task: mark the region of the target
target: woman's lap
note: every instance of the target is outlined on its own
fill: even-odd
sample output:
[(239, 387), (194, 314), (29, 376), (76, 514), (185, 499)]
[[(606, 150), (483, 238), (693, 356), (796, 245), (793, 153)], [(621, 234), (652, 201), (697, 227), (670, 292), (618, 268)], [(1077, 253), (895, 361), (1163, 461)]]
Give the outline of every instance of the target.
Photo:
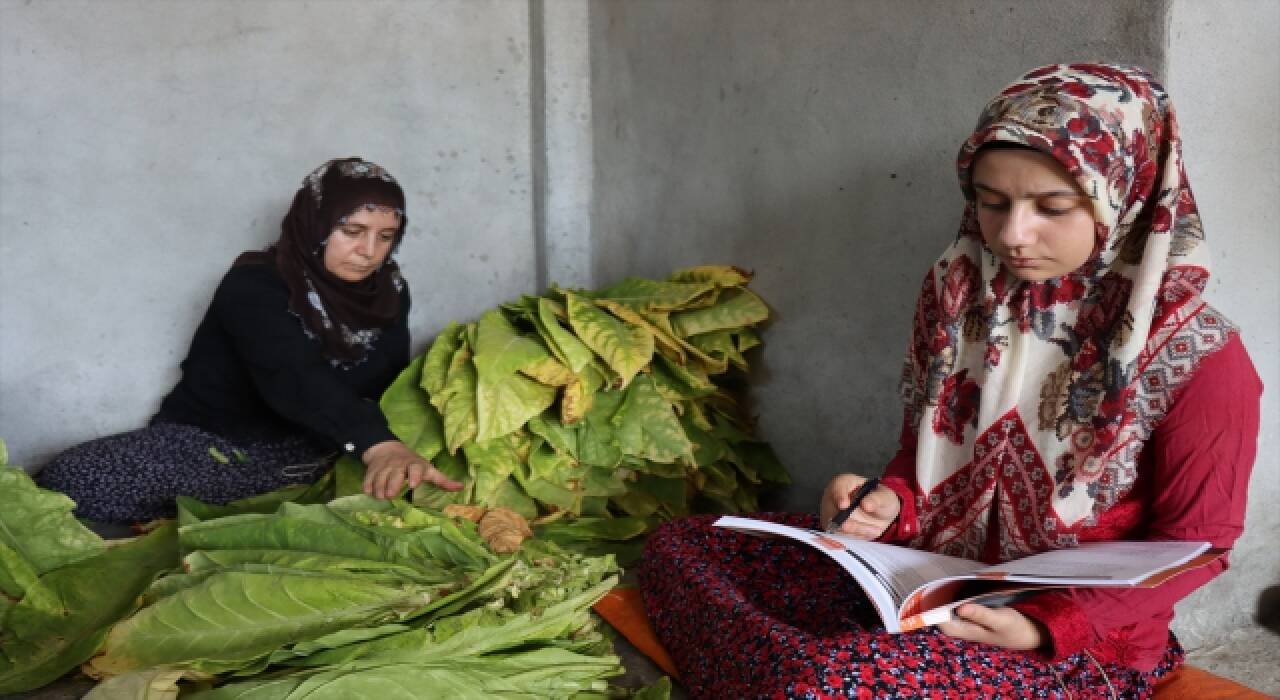
[[(933, 629), (896, 635), (884, 632), (872, 607), (849, 576), (822, 554), (788, 541), (763, 539), (710, 527), (713, 517), (695, 517), (669, 523), (651, 535), (639, 574), (649, 615), (659, 637), (675, 660), (693, 697), (723, 698), (928, 697), (1066, 697), (1065, 686), (1075, 698), (1111, 697), (1108, 680), (1120, 697), (1146, 697), (1154, 680), (1180, 661), (1181, 650), (1171, 649), (1160, 669), (1151, 675), (1104, 663), (1106, 678), (1084, 654), (1050, 666), (1027, 654), (952, 639)], [(797, 525), (815, 526), (812, 515), (777, 516)]]
[[(158, 422), (146, 428), (101, 438), (72, 447), (47, 464), (35, 477), (41, 486), (67, 494), (77, 503), (76, 516), (104, 522), (136, 522), (174, 515), (174, 499), (181, 494), (212, 503), (223, 503), (295, 483), (304, 483), (316, 477), (323, 454), (312, 442), (300, 437), (249, 443), (235, 442), (193, 426)], [(285, 467), (316, 462), (317, 467)]]

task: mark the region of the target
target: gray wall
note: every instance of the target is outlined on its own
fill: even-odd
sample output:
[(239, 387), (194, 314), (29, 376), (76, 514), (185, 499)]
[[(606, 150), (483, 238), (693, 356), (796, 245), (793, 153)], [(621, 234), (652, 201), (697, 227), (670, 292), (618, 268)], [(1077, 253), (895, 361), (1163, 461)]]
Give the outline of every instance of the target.
[[(1218, 580), (1189, 597), (1179, 608), (1181, 636), (1191, 645), (1214, 643), (1226, 633), (1240, 636), (1247, 627), (1261, 589), (1280, 584), (1280, 551), (1276, 543), (1280, 514), (1275, 505), (1280, 499), (1280, 273), (1280, 230), (1275, 209), (1280, 190), (1280, 134), (1274, 118), (1280, 113), (1280, 55), (1274, 50), (1280, 35), (1280, 3), (1263, 0), (1241, 0), (1224, 5), (1196, 0), (1175, 0), (1172, 7), (1167, 83), (1179, 111), (1188, 175), (1200, 207), (1215, 266), (1207, 298), (1242, 327), (1243, 338), (1264, 383), (1262, 426), (1257, 460), (1251, 484), (1245, 532), (1233, 554), (1233, 567)], [(1268, 636), (1272, 692), (1280, 692), (1280, 640)]]
[(265, 1), (173, 2), (126, 0), (27, 3), (0, 0), (0, 367), (0, 436), (8, 440), (15, 461), (31, 465), (78, 441), (143, 425), (178, 376), (176, 368), (217, 281), (239, 251), (263, 246), (278, 236), (280, 220), (303, 176), (327, 158), (360, 155), (386, 166), (406, 187), (410, 227), (399, 258), (415, 295), (411, 322), (417, 347), (451, 318), (465, 319), (535, 286), (528, 3), (499, 0), (328, 2)]

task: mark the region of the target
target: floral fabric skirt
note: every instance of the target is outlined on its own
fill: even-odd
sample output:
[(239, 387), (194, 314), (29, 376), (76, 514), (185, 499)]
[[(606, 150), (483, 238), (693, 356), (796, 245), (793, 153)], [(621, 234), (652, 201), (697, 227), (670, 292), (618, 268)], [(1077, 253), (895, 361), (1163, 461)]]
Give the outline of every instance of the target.
[[(898, 635), (885, 632), (875, 611), (851, 577), (828, 558), (796, 542), (755, 537), (712, 527), (715, 516), (696, 516), (667, 523), (651, 535), (638, 573), (648, 614), (658, 636), (675, 661), (691, 697), (717, 699), (786, 698), (1148, 698), (1156, 681), (1181, 663), (1183, 652), (1172, 635), (1164, 658), (1154, 671), (1147, 673), (1109, 663), (1099, 664), (1085, 652), (1051, 665), (1030, 654), (954, 639), (932, 628)], [(814, 515), (766, 514), (753, 516), (803, 527), (817, 527)]]
[(107, 523), (134, 523), (175, 515), (175, 497), (190, 496), (209, 503), (220, 504), (289, 485), (314, 481), (328, 465), (325, 450), (302, 436), (259, 442), (235, 442), (193, 426), (173, 423), (154, 423), (146, 428), (93, 440), (69, 449), (44, 466), (34, 477), (40, 486), (66, 494), (77, 503), (76, 517)]

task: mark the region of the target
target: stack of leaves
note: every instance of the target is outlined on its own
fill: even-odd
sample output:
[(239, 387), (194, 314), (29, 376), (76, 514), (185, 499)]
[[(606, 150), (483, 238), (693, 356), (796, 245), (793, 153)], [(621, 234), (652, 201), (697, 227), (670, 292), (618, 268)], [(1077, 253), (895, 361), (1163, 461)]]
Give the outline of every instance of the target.
[(453, 502), (508, 508), (538, 523), (575, 515), (537, 533), (552, 539), (630, 539), (644, 532), (655, 518), (664, 519), (701, 509), (726, 511), (755, 510), (761, 486), (790, 482), (768, 445), (753, 438), (751, 424), (725, 380), (730, 368), (748, 369), (744, 353), (761, 342), (752, 328), (768, 318), (768, 307), (746, 287), (751, 275), (735, 268), (706, 266), (679, 271), (665, 281), (631, 278), (601, 291), (551, 289), (544, 297), (526, 297), (483, 314), (476, 322), (445, 327), (425, 354), (415, 359), (383, 396), (381, 405), (396, 436), (466, 487), (453, 493), (420, 487), (414, 502), (440, 508)]
[[(179, 498), (179, 523), (168, 523), (143, 537), (122, 543), (104, 542), (73, 519), (68, 498), (37, 488), (22, 470), (3, 467), (0, 480), (0, 693), (25, 691), (47, 684), (86, 660), (84, 671), (103, 680), (88, 696), (98, 700), (177, 697), (278, 699), (307, 697), (594, 698), (621, 696), (606, 680), (623, 672), (588, 608), (618, 582), (613, 557), (587, 557), (538, 540), (525, 541), (514, 555), (502, 556), (487, 549), (474, 523), (410, 505), (357, 495), (315, 503), (333, 493), (332, 478), (306, 488), (290, 488), (220, 507)], [(669, 685), (660, 684), (635, 697), (664, 698)]]
[(170, 525), (133, 541), (106, 543), (71, 516), (75, 504), (67, 497), (38, 488), (21, 468), (8, 466), (4, 446), (0, 441), (0, 694), (22, 691), (47, 684), (77, 666), (100, 646), (110, 625), (136, 609), (138, 596), (160, 572), (178, 565), (176, 528)]
[(147, 590), (141, 610), (112, 628), (101, 651), (86, 666), (93, 673), (112, 678), (99, 686), (98, 697), (116, 697), (116, 688), (172, 686), (181, 678), (198, 683), (218, 676), (224, 682), (191, 695), (198, 698), (475, 697), (565, 697), (608, 690), (605, 679), (622, 671), (588, 609), (618, 581), (611, 557), (582, 557), (547, 543), (527, 542), (514, 557), (498, 557), (484, 546), (473, 523), (417, 508), (403, 501), (381, 501), (358, 494), (322, 504), (281, 503), (274, 513), (247, 512), (201, 520), (204, 505), (183, 498), (180, 507), (183, 572), (160, 578)]

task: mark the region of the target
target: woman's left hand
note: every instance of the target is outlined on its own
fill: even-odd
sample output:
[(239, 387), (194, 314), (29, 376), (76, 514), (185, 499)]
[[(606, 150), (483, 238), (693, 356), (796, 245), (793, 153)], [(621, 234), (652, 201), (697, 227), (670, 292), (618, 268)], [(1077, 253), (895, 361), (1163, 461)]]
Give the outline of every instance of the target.
[(1017, 650), (1035, 650), (1045, 643), (1047, 636), (1040, 625), (1013, 608), (1005, 607), (990, 608), (979, 604), (967, 603), (955, 608), (953, 620), (937, 625), (941, 631), (950, 636), (961, 639), (989, 644)]
[(389, 440), (374, 445), (366, 450), (362, 456), (362, 460), (366, 466), (366, 474), (363, 486), (364, 493), (383, 499), (388, 499), (397, 495), (403, 486), (415, 488), (422, 483), (428, 482), (443, 490), (456, 491), (462, 488), (463, 484), (451, 479), (441, 472), (436, 467), (399, 441)]

